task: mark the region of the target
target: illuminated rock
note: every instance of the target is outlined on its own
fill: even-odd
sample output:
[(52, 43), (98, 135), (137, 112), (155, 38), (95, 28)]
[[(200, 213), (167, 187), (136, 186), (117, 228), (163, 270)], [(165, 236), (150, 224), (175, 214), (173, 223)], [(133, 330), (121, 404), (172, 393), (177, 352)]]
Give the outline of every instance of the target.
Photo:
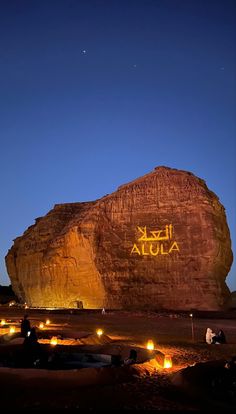
[(94, 202), (62, 204), (56, 206), (44, 217), (36, 219), (36, 223), (28, 228), (21, 237), (16, 238), (6, 257), (6, 264), (14, 291), (21, 300), (31, 306), (50, 307), (76, 307), (82, 304), (84, 308), (162, 309), (183, 310), (195, 309), (204, 310), (220, 310), (228, 300), (230, 293), (225, 281), (232, 262), (231, 242), (224, 209), (215, 194), (207, 188), (205, 182), (188, 172), (158, 166), (154, 171), (125, 185), (119, 187), (117, 191)]

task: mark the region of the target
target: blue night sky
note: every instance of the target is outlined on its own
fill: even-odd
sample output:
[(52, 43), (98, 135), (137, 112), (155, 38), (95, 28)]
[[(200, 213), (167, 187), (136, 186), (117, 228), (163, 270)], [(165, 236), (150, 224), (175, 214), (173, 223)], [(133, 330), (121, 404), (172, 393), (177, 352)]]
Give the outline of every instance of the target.
[[(35, 218), (44, 215), (57, 203), (94, 200), (114, 191), (117, 187), (149, 172), (159, 165), (190, 171), (206, 181), (209, 188), (217, 194), (226, 211), (235, 257), (236, 237), (236, 54), (236, 1), (227, 0), (0, 0), (0, 168), (1, 192), (0, 215), (0, 284), (10, 284), (6, 271), (4, 258), (14, 239), (34, 223)], [(236, 290), (236, 267), (234, 263), (226, 282), (231, 290)]]

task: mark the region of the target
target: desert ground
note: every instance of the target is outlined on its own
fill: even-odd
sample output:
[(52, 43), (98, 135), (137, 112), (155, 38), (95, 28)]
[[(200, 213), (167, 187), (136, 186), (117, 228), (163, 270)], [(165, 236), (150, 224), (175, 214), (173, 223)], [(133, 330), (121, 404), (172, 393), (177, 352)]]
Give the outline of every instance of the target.
[[(0, 362), (7, 356), (9, 364), (2, 363), (0, 367), (1, 408), (11, 409), (34, 410), (46, 409), (51, 410), (112, 410), (201, 411), (205, 409), (234, 410), (234, 403), (210, 394), (204, 385), (204, 380), (217, 365), (223, 367), (226, 361), (236, 354), (236, 312), (219, 315), (212, 313), (191, 316), (187, 313), (108, 311), (104, 314), (99, 311), (61, 311), (26, 309), (0, 307), (0, 320), (5, 319), (6, 325), (0, 327)], [(20, 320), (27, 312), (32, 327), (36, 327), (40, 344), (48, 353), (52, 352), (49, 341), (52, 336), (58, 336), (57, 352), (75, 350), (79, 352), (87, 352), (111, 355), (121, 352), (122, 359), (128, 357), (131, 348), (137, 349), (137, 364), (127, 366), (90, 368), (62, 370), (16, 367), (10, 363), (16, 352), (20, 353), (23, 347), (23, 338), (19, 338)], [(216, 332), (221, 328), (225, 332), (227, 343), (222, 345), (208, 345), (205, 341), (205, 331), (209, 327)], [(200, 364), (204, 369), (197, 383), (184, 383), (181, 374), (187, 369), (193, 371)], [(160, 356), (171, 355), (173, 363), (172, 368), (164, 370)], [(148, 351), (145, 346), (150, 338), (154, 341), (155, 351)], [(51, 324), (40, 330), (38, 324), (48, 318)], [(7, 333), (10, 325), (16, 326), (16, 332), (13, 336)], [(96, 328), (102, 328), (105, 333), (99, 339), (96, 334)], [(207, 365), (212, 363), (213, 369)]]

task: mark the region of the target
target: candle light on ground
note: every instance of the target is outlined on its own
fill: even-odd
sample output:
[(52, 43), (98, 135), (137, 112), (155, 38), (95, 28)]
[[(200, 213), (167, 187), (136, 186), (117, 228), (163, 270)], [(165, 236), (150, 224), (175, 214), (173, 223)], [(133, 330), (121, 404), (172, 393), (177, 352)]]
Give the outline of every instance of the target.
[(172, 359), (170, 355), (166, 355), (165, 354), (163, 367), (166, 369), (172, 368)]
[(58, 341), (57, 337), (53, 336), (55, 337), (52, 337), (50, 341), (50, 345), (54, 346), (57, 345)]
[(103, 330), (99, 328), (99, 329), (96, 330), (96, 332), (99, 337), (103, 334)]
[(154, 350), (154, 344), (153, 340), (149, 339), (147, 343), (146, 349), (147, 348), (149, 350)]
[(15, 326), (11, 326), (9, 329), (9, 333), (11, 334), (15, 333), (15, 329), (16, 331)]

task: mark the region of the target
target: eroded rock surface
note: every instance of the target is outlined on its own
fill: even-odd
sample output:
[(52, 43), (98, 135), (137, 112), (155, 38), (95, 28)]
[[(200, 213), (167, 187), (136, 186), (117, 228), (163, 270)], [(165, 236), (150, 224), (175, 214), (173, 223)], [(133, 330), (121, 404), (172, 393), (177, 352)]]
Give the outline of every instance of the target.
[(31, 306), (50, 307), (76, 307), (81, 300), (85, 308), (163, 309), (184, 310), (194, 309), (209, 310), (217, 310), (222, 308), (229, 298), (230, 293), (225, 281), (232, 263), (231, 242), (224, 209), (215, 194), (207, 188), (206, 183), (189, 172), (158, 166), (154, 171), (123, 186), (113, 193), (93, 202), (62, 204), (58, 204), (45, 216), (37, 219), (34, 225), (29, 227), (21, 237), (16, 238), (6, 257), (6, 264), (13, 288), (18, 297)]

